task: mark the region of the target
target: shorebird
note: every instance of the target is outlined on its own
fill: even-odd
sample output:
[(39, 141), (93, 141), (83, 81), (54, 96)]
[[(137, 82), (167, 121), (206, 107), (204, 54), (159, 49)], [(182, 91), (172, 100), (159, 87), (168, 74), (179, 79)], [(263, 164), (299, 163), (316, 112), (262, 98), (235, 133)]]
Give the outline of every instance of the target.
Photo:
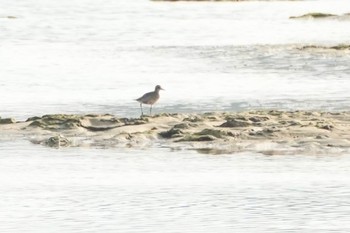
[(145, 94), (141, 97), (135, 100), (138, 101), (140, 104), (141, 112), (141, 116), (143, 116), (143, 113), (142, 104), (146, 104), (150, 105), (150, 116), (152, 113), (152, 105), (156, 103), (158, 100), (160, 96), (159, 93), (160, 90), (165, 90), (159, 85), (158, 85), (154, 88), (156, 89), (152, 92), (149, 92)]

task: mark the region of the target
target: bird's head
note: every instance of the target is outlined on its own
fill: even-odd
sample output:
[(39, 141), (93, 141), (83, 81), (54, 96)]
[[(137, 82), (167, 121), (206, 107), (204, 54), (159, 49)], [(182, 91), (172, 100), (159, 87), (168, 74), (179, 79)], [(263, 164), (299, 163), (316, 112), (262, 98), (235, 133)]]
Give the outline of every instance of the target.
[(155, 88), (156, 91), (163, 90), (165, 90), (159, 85), (158, 84)]

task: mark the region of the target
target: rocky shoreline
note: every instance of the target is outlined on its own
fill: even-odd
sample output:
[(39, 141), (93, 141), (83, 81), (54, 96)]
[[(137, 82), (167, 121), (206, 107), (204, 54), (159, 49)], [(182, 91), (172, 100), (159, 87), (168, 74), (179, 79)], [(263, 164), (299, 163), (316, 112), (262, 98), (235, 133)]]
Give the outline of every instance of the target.
[(340, 15), (333, 14), (329, 13), (315, 12), (311, 12), (303, 15), (297, 16), (291, 16), (290, 19), (329, 19), (346, 20), (350, 20), (350, 13), (347, 13)]
[(250, 151), (271, 155), (276, 154), (309, 154), (342, 153), (350, 151), (350, 112), (327, 112), (260, 110), (234, 113), (222, 112), (212, 112), (201, 114), (163, 114), (152, 116), (145, 116), (141, 118), (119, 118), (111, 114), (99, 115), (67, 115), (63, 114), (47, 115), (40, 117), (33, 117), (21, 122), (16, 122), (13, 118), (0, 119), (0, 131), (2, 136), (10, 137), (15, 140), (24, 138), (35, 144), (58, 148), (66, 147), (129, 148), (165, 147), (173, 149), (194, 149), (204, 153), (230, 153)]
[(339, 51), (346, 52), (350, 51), (350, 44), (340, 44), (332, 46), (316, 45), (307, 45), (300, 47), (296, 48), (299, 50), (304, 51)]

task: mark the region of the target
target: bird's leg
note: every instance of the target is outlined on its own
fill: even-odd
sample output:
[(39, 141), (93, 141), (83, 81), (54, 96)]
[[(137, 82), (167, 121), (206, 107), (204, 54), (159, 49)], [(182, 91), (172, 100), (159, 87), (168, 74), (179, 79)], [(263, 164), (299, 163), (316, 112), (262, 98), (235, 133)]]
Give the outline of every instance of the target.
[(152, 104), (150, 107), (150, 117), (152, 114)]
[(142, 103), (140, 103), (141, 113), (141, 118), (143, 115)]

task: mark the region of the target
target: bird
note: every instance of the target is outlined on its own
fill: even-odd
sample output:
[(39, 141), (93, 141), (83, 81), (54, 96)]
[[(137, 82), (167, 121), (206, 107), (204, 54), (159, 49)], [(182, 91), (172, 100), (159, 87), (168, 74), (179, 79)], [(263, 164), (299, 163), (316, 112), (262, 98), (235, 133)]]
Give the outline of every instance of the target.
[(140, 104), (141, 112), (141, 116), (145, 115), (143, 113), (142, 104), (146, 104), (150, 105), (150, 116), (152, 113), (152, 105), (156, 103), (158, 100), (160, 96), (159, 93), (160, 90), (164, 90), (160, 85), (156, 85), (155, 88), (156, 89), (152, 92), (145, 93), (143, 96), (135, 100), (138, 101)]

